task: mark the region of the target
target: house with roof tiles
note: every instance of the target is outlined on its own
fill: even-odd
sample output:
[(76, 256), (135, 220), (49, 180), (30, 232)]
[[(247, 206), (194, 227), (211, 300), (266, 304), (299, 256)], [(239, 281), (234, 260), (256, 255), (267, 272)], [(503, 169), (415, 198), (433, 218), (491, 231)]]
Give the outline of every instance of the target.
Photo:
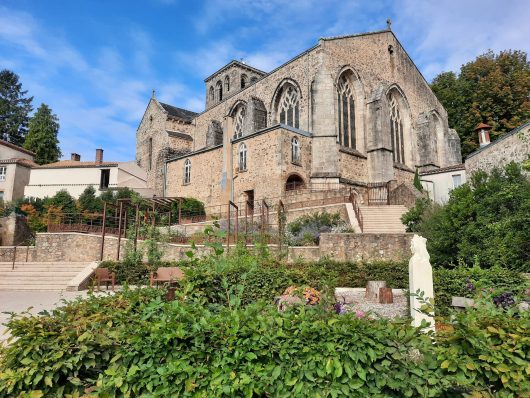
[(7, 202), (23, 198), (25, 185), (29, 182), (31, 168), (35, 166), (34, 160), (35, 154), (32, 152), (3, 140), (0, 140), (0, 200)]
[(146, 172), (133, 161), (127, 162), (121, 162), (103, 161), (103, 149), (96, 149), (95, 161), (81, 161), (80, 154), (72, 153), (70, 160), (65, 160), (43, 165), (34, 165), (31, 170), (31, 174), (24, 191), (24, 197), (42, 198), (54, 196), (60, 190), (67, 190), (74, 198), (78, 198), (88, 186), (93, 186), (97, 192), (127, 187), (137, 192), (142, 196), (147, 197), (152, 196), (152, 190), (147, 188), (146, 177)]

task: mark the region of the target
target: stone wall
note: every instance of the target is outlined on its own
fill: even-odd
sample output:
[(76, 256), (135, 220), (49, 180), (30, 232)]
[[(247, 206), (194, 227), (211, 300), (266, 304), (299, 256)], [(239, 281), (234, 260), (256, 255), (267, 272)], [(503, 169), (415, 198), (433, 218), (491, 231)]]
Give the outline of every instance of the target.
[(512, 161), (520, 163), (530, 158), (530, 123), (519, 129), (500, 138), (489, 145), (473, 153), (466, 158), (465, 163), (466, 174), (468, 178), (475, 172), (479, 170), (490, 172), (493, 168), (497, 167), (501, 168)]
[(404, 234), (322, 234), (320, 241), (320, 255), (329, 257), (337, 261), (359, 261), (382, 260), (401, 260), (410, 258), (410, 242), (414, 234), (410, 233)]
[[(324, 257), (331, 258), (338, 261), (361, 261), (394, 260), (408, 259), (410, 255), (410, 244), (413, 234), (334, 234), (329, 233), (321, 235), (320, 246), (304, 247), (289, 247), (288, 261), (296, 261), (302, 258), (308, 261), (316, 261)], [(21, 247), (17, 249), (17, 262), (25, 262), (28, 255), (28, 261), (49, 262), (85, 262), (96, 261), (100, 260), (101, 236), (77, 233), (38, 233), (35, 247)], [(164, 252), (163, 260), (180, 260), (188, 257), (184, 254), (191, 249), (189, 245), (165, 244), (161, 247)], [(115, 260), (117, 253), (117, 237), (105, 237), (104, 260)], [(11, 248), (0, 247), (0, 261), (11, 261), (13, 253)], [(199, 256), (208, 253), (210, 249), (201, 245), (197, 245)], [(122, 258), (126, 239), (122, 239), (121, 256)], [(271, 245), (271, 250), (276, 250), (277, 246)], [(138, 244), (142, 244), (141, 240)]]

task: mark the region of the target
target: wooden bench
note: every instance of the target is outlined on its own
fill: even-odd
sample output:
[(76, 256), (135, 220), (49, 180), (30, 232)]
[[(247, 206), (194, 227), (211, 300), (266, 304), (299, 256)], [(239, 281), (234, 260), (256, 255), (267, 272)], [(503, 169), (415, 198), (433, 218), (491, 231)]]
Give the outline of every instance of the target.
[(150, 278), (150, 285), (151, 287), (155, 285), (155, 283), (157, 287), (159, 282), (172, 284), (172, 283), (180, 281), (184, 279), (184, 274), (182, 270), (178, 267), (159, 267), (156, 272), (152, 272)]
[(114, 292), (115, 286), (115, 279), (116, 277), (115, 272), (110, 272), (109, 268), (96, 268), (94, 272), (95, 272), (95, 277), (98, 291), (100, 290), (100, 286), (102, 282), (104, 282), (108, 291), (108, 286), (110, 282), (112, 285), (112, 289)]

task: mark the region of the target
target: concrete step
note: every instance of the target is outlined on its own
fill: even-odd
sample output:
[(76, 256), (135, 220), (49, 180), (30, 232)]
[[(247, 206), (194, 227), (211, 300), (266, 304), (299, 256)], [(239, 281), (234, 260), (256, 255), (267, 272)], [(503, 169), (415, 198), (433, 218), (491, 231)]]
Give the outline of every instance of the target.
[(5, 263), (0, 263), (0, 290), (65, 290), (68, 284), (83, 271), (87, 267), (88, 263), (73, 262), (65, 263), (44, 262), (24, 263), (16, 263), (13, 271), (12, 268), (12, 263)]
[(360, 206), (361, 213), (363, 218), (363, 233), (404, 233), (406, 230), (400, 219), (403, 213), (404, 213), (408, 210), (405, 206), (395, 205), (390, 205), (386, 206)]

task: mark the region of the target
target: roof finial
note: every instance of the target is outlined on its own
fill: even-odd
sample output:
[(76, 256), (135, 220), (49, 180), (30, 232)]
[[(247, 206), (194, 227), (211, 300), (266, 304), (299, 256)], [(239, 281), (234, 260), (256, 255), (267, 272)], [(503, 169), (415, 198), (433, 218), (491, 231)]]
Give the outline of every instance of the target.
[(391, 25), (392, 23), (390, 18), (387, 18), (386, 22), (387, 24), (387, 30), (390, 31), (391, 31)]
[(154, 89), (152, 89), (152, 98), (154, 99), (156, 94), (156, 90)]

